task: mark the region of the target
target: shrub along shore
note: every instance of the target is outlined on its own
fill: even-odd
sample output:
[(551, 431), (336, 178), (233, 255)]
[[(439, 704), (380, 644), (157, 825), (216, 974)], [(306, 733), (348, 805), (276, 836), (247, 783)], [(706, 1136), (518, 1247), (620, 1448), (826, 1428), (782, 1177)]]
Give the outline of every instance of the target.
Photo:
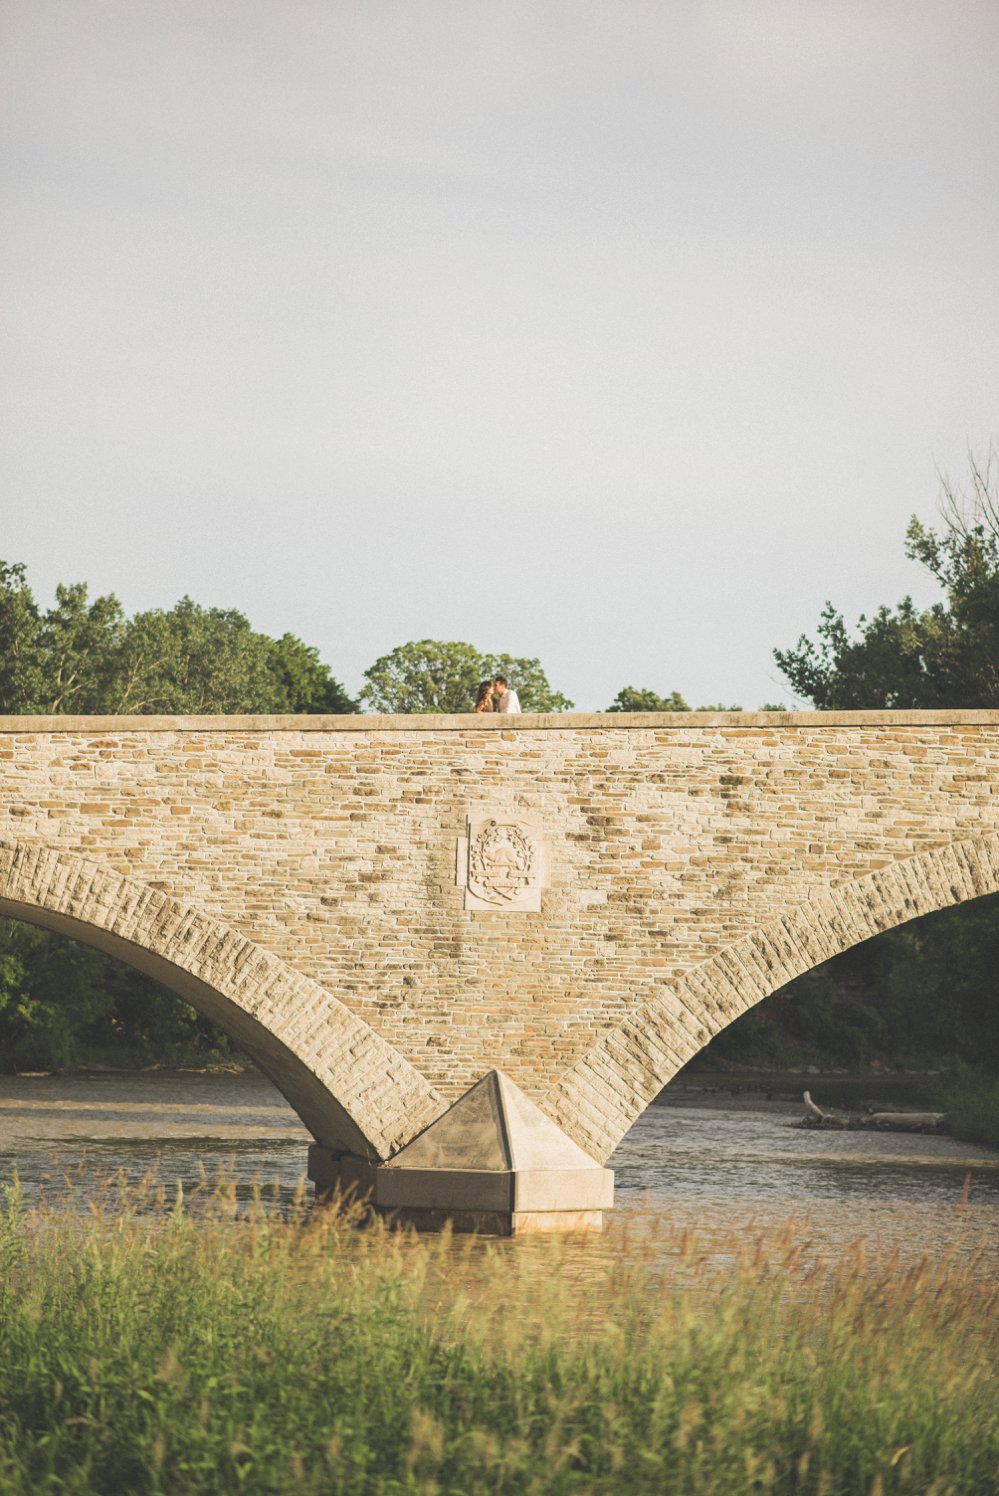
[(980, 1072), (966, 1071), (941, 1083), (937, 1093), (939, 1104), (946, 1113), (946, 1128), (951, 1135), (961, 1140), (979, 1144), (999, 1150), (999, 1082)]
[(189, 1203), (112, 1183), (84, 1210), (72, 1195), (32, 1212), (11, 1189), (0, 1222), (0, 1489), (4, 1495), (107, 1492), (610, 1493), (705, 1496), (760, 1492), (880, 1496), (900, 1492), (985, 1496), (999, 1492), (999, 1411), (993, 1378), (999, 1341), (999, 1285), (972, 1257), (917, 1263), (856, 1250), (826, 1262), (791, 1225), (782, 1236), (697, 1237), (634, 1223), (626, 1236), (492, 1242), (360, 1228), (349, 1208), (278, 1217), (259, 1204), (241, 1208), (231, 1181)]

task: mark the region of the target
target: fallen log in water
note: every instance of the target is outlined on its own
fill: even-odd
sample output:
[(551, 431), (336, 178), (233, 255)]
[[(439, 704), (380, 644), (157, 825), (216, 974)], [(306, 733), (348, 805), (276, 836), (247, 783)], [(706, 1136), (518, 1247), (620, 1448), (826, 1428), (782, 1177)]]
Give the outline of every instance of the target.
[(874, 1112), (861, 1115), (840, 1116), (824, 1111), (815, 1104), (811, 1097), (810, 1092), (806, 1090), (802, 1096), (807, 1111), (799, 1124), (801, 1127), (846, 1130), (871, 1130), (929, 1132), (946, 1131), (946, 1114), (937, 1112)]
[(933, 1131), (943, 1129), (946, 1119), (946, 1113), (929, 1112), (895, 1113), (893, 1111), (868, 1114), (862, 1121), (863, 1125), (874, 1129), (881, 1128), (889, 1130), (916, 1131)]

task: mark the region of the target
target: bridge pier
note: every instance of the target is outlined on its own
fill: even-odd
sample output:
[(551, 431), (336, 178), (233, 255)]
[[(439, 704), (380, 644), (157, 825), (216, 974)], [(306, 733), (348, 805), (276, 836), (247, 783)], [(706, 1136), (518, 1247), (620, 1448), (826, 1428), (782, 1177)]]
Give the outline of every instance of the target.
[(449, 1222), (454, 1230), (506, 1236), (531, 1232), (600, 1229), (604, 1211), (613, 1206), (613, 1173), (598, 1164), (564, 1134), (505, 1074), (494, 1069), (472, 1086), (453, 1106), (386, 1163), (377, 1164), (315, 1144), (309, 1150), (309, 1172), (318, 1201), (338, 1190), (352, 1192), (381, 1215), (433, 1232)]

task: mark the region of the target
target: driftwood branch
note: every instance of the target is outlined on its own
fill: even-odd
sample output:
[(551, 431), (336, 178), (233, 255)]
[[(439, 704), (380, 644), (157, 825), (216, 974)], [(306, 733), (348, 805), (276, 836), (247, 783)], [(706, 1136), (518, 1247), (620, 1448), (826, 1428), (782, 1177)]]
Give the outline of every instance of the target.
[(815, 1104), (807, 1090), (802, 1094), (806, 1112), (800, 1124), (804, 1127), (849, 1130), (880, 1130), (926, 1132), (945, 1130), (946, 1114), (938, 1112), (880, 1112), (863, 1115), (839, 1116), (824, 1111)]
[(938, 1129), (944, 1121), (946, 1114), (937, 1112), (913, 1112), (909, 1113), (881, 1112), (868, 1115), (863, 1124), (874, 1129), (882, 1128), (888, 1130), (925, 1131)]

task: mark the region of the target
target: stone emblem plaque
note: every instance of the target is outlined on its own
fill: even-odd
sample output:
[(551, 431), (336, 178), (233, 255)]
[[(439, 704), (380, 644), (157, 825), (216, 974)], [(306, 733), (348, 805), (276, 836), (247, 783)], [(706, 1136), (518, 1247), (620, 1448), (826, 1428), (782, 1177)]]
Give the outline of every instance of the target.
[(496, 813), (468, 817), (466, 834), (457, 843), (457, 884), (464, 889), (464, 906), (466, 910), (497, 913), (541, 911), (541, 891), (548, 883), (548, 847), (542, 839), (540, 817), (528, 815), (509, 816)]

